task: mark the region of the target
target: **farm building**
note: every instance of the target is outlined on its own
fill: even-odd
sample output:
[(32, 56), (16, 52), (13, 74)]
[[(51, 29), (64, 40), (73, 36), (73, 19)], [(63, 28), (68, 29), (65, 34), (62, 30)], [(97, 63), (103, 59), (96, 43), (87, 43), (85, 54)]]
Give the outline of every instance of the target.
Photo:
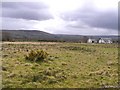
[(91, 39), (89, 38), (87, 42), (90, 43), (97, 43), (97, 40), (95, 39)]
[(110, 38), (100, 38), (98, 41), (98, 43), (112, 43), (112, 39)]
[(91, 39), (89, 38), (87, 42), (90, 43), (113, 43), (111, 38), (103, 38), (95, 39)]

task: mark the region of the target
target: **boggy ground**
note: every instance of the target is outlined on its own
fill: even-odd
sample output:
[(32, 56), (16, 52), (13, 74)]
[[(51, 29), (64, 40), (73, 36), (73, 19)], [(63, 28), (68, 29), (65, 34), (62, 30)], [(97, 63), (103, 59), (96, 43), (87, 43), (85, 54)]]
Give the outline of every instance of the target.
[[(12, 88), (10, 87), (19, 88), (92, 88), (90, 87), (98, 88), (108, 86), (117, 86), (118, 80), (118, 48), (117, 44), (90, 44), (70, 43), (52, 43), (48, 42), (42, 43), (33, 42), (29, 43), (21, 43), (16, 42), (12, 43), (3, 43), (2, 46), (2, 78), (3, 88)], [(40, 50), (38, 49), (42, 49), (45, 51), (49, 54), (48, 58), (45, 61), (41, 62), (33, 62), (26, 60), (25, 59), (25, 55), (32, 50)]]

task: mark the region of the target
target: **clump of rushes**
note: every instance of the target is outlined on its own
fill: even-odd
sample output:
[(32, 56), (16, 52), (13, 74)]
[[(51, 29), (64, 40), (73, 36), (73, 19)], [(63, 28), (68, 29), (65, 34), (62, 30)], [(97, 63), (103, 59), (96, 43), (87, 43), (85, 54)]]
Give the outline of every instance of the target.
[(31, 50), (29, 54), (28, 52), (28, 55), (25, 55), (25, 59), (28, 60), (36, 62), (37, 61), (43, 61), (48, 57), (48, 53), (42, 50), (39, 50), (35, 51)]

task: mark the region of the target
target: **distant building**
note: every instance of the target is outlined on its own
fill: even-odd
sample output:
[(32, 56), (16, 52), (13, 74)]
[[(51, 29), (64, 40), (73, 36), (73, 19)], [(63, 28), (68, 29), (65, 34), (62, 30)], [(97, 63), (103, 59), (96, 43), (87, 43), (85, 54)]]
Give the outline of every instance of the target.
[(100, 38), (98, 41), (98, 43), (113, 43), (111, 38)]
[(95, 39), (91, 39), (89, 38), (87, 42), (90, 43), (97, 43), (97, 40)]
[(95, 39), (91, 39), (89, 38), (87, 42), (88, 43), (113, 43), (111, 38), (103, 38)]

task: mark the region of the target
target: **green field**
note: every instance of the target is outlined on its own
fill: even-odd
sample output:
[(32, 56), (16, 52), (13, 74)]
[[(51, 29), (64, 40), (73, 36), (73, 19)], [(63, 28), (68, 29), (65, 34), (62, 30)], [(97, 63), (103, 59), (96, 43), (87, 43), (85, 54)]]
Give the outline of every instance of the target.
[[(42, 43), (19, 43), (15, 42), (13, 43), (3, 43), (2, 49), (3, 53), (2, 62), (2, 78), (3, 88), (13, 88), (11, 87), (18, 88), (89, 88), (93, 87), (95, 88), (99, 88), (107, 86), (117, 86), (118, 80), (118, 45), (116, 44), (91, 44), (71, 43)], [(32, 50), (40, 50), (38, 49), (42, 49), (45, 51), (49, 54), (48, 58), (45, 61), (41, 62), (33, 62), (26, 60), (25, 59), (25, 55), (29, 53)]]

